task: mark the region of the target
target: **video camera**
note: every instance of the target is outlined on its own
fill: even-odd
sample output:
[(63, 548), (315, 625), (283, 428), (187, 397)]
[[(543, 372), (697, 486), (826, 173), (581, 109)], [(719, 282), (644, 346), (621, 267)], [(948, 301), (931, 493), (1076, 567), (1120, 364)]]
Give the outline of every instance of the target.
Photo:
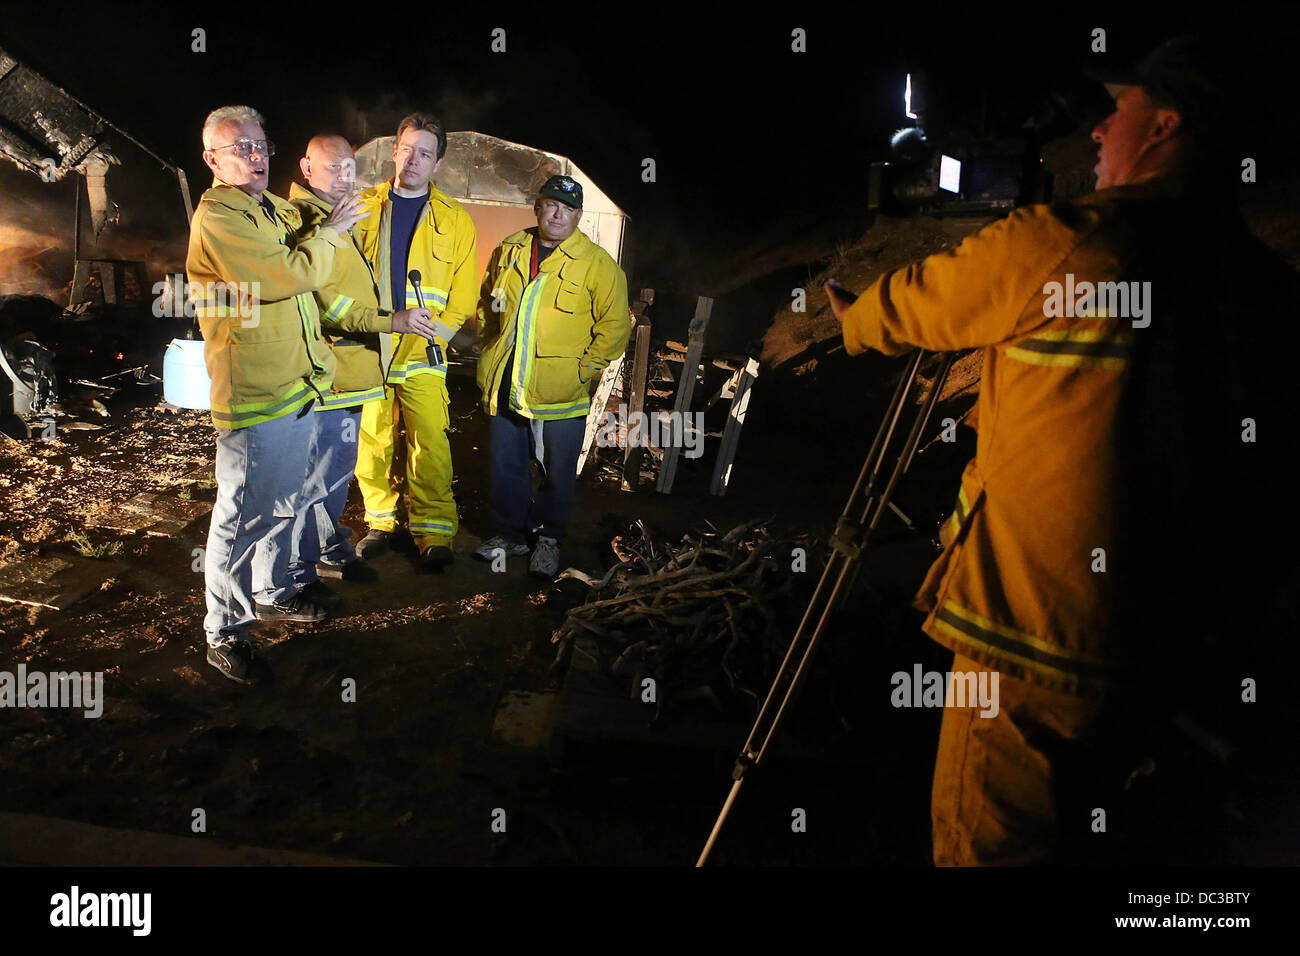
[(1043, 140), (1041, 127), (1032, 121), (1014, 136), (999, 140), (951, 137), (936, 145), (921, 126), (923, 112), (919, 87), (913, 87), (913, 74), (907, 74), (904, 98), (906, 116), (917, 125), (897, 130), (890, 138), (890, 161), (871, 163), (868, 188), (868, 209), (896, 214), (916, 213), (932, 216), (975, 215), (1000, 215), (1020, 205), (1049, 201), (1051, 194), (1051, 176), (1043, 166), (1039, 148)]

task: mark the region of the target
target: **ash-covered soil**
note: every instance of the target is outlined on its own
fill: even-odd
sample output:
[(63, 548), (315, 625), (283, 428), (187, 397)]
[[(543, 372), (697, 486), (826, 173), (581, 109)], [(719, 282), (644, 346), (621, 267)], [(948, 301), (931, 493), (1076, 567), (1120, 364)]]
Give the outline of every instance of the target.
[[(0, 441), (0, 547), (7, 565), (51, 555), (109, 560), (101, 587), (64, 612), (0, 602), (0, 670), (104, 671), (104, 717), (51, 709), (0, 710), (0, 809), (191, 837), (194, 810), (205, 810), (208, 838), (397, 864), (523, 865), (544, 863), (686, 865), (694, 861), (730, 786), (730, 771), (753, 714), (733, 711), (728, 743), (694, 748), (576, 741), (550, 754), (520, 754), (490, 741), (494, 715), (506, 691), (555, 691), (553, 633), (586, 592), (576, 581), (554, 585), (527, 577), (523, 560), (499, 575), (469, 557), (487, 528), (487, 426), (470, 379), (452, 375), (452, 445), (462, 526), (456, 563), (443, 575), (420, 574), (402, 552), (377, 559), (378, 584), (330, 583), (346, 603), (321, 626), (255, 624), (254, 635), (275, 674), (272, 685), (245, 689), (224, 679), (203, 660), (201, 561), (207, 517), (172, 538), (85, 527), (142, 491), (212, 501), (213, 432), (204, 414), (159, 411), (157, 387), (129, 385), (102, 399), (107, 418), (93, 410), (88, 391), (67, 390), (68, 407), (100, 431), (60, 430), (56, 442)], [(910, 598), (935, 553), (927, 537), (947, 514), (974, 436), (961, 428), (959, 443), (926, 443), (896, 499), (921, 532), (910, 536), (896, 522), (883, 530), (819, 655), (790, 722), (786, 744), (747, 784), (712, 859), (720, 864), (926, 864), (929, 860), (929, 793), (940, 711), (891, 707), (892, 673), (948, 669), (950, 655), (920, 634)], [(798, 374), (788, 365), (759, 377), (726, 498), (707, 495), (716, 441), (696, 460), (683, 458), (674, 494), (623, 493), (589, 464), (563, 563), (595, 574), (611, 564), (610, 539), (638, 519), (672, 539), (710, 523), (722, 530), (768, 515), (773, 532), (827, 538), (857, 475), (901, 364), (873, 356), (849, 361), (840, 349)], [(1234, 852), (1247, 861), (1280, 862), (1297, 846), (1293, 811), (1271, 791), (1249, 789), (1233, 804), (1247, 831)], [(935, 417), (958, 417), (974, 398), (968, 369), (951, 381)], [(679, 730), (718, 722), (703, 703), (673, 707), (669, 716)], [(361, 499), (354, 486), (344, 521), (363, 534)], [(508, 814), (505, 834), (491, 829), (498, 808)], [(791, 830), (795, 810), (806, 813), (806, 832)], [(356, 702), (342, 699), (347, 678), (355, 680)], [(1190, 802), (1182, 790), (1160, 798)]]
[[(453, 448), (462, 525), (456, 564), (443, 575), (419, 574), (407, 554), (391, 553), (374, 562), (382, 577), (375, 585), (330, 584), (346, 601), (338, 615), (319, 626), (256, 624), (253, 633), (275, 675), (271, 686), (244, 689), (225, 680), (203, 660), (201, 561), (207, 517), (172, 538), (86, 527), (87, 521), (146, 490), (211, 502), (213, 433), (203, 412), (162, 412), (156, 388), (129, 388), (104, 400), (109, 416), (85, 414), (100, 431), (60, 431), (57, 441), (0, 441), (5, 503), (0, 523), (5, 563), (100, 552), (116, 566), (99, 589), (64, 612), (0, 602), (0, 669), (104, 671), (104, 717), (51, 709), (5, 710), (0, 745), (0, 808), (191, 837), (192, 811), (203, 808), (210, 837), (246, 844), (405, 864), (692, 863), (727, 790), (731, 762), (748, 728), (748, 714), (735, 714), (734, 745), (688, 752), (639, 747), (571, 747), (553, 760), (506, 751), (489, 743), (494, 714), (505, 690), (554, 691), (552, 634), (585, 592), (575, 581), (555, 586), (529, 577), (521, 560), (499, 575), (468, 555), (487, 533), (487, 429), (471, 381), (452, 376)], [(825, 650), (797, 727), (842, 760), (778, 760), (747, 793), (715, 855), (719, 862), (925, 862), (928, 855), (927, 796), (937, 717), (890, 711), (881, 693), (870, 708), (894, 730), (860, 724), (862, 685), (898, 668), (851, 639)], [(806, 461), (817, 473), (814, 494), (794, 470), (771, 469), (772, 437), (755, 427), (741, 446), (729, 497), (707, 495), (713, 455), (683, 461), (675, 494), (623, 493), (591, 467), (580, 482), (579, 509), (562, 562), (595, 573), (610, 564), (609, 540), (637, 518), (673, 537), (711, 521), (720, 529), (771, 514), (774, 527), (812, 531), (825, 540), (857, 466), (828, 473), (809, 448), (783, 447), (782, 459)], [(910, 661), (944, 656), (918, 636), (901, 595), (869, 637)], [(819, 825), (806, 834), (791, 834), (791, 807), (804, 808)], [(360, 535), (365, 529), (356, 486), (344, 518)], [(924, 546), (904, 574), (906, 592), (929, 560)], [(491, 831), (494, 809), (507, 810), (507, 834)], [(356, 681), (356, 703), (343, 702), (343, 679)], [(859, 453), (851, 444), (832, 458), (850, 464)], [(861, 790), (870, 786), (874, 810), (863, 811)], [(672, 719), (690, 722), (693, 712), (685, 706)]]

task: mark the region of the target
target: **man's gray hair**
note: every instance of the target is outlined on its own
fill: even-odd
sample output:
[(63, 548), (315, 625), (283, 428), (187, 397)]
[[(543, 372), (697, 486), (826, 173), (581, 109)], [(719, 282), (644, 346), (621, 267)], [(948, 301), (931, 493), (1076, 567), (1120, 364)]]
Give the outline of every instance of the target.
[(252, 107), (244, 105), (235, 105), (218, 108), (212, 111), (206, 118), (202, 131), (202, 140), (205, 149), (210, 149), (217, 133), (221, 126), (228, 122), (238, 123), (249, 122), (254, 122), (264, 127), (265, 121), (261, 114)]

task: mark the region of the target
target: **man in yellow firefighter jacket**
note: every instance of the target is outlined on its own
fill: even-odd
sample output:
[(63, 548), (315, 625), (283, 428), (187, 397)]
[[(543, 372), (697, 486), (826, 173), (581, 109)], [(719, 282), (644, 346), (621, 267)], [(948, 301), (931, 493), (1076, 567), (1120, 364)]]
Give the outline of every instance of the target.
[[(438, 332), (431, 334), (426, 328), (392, 334), (393, 356), (386, 376), (392, 394), (363, 408), (356, 474), (365, 502), (369, 532), (358, 546), (358, 554), (364, 559), (387, 550), (396, 527), (400, 465), (394, 461), (397, 428), (404, 427), (407, 448), (405, 471), (409, 491), (408, 526), (426, 569), (440, 569), (453, 561), (452, 543), (459, 524), (452, 489), (453, 472), (448, 437), (449, 415), (445, 355), (447, 342), (474, 311), (477, 297), (476, 237), (472, 221), (462, 206), (431, 183), (446, 151), (446, 135), (438, 119), (417, 112), (401, 120), (394, 149), (395, 177), (362, 193), (368, 215), (358, 227), (364, 253), (374, 269), (382, 310), (408, 311), (420, 308), (420, 294)], [(420, 273), (419, 295), (407, 277), (413, 270)], [(441, 359), (428, 353), (431, 342), (444, 351)]]
[[(954, 652), (953, 673), (1000, 674), (1000, 708), (948, 707), (944, 710), (932, 792), (934, 862), (949, 865), (1141, 860), (1146, 828), (1125, 830), (1124, 795), (1160, 727), (1175, 725), (1176, 703), (1206, 646), (1206, 631), (1231, 619), (1235, 567), (1246, 555), (1227, 547), (1246, 496), (1262, 494), (1269, 472), (1249, 470), (1266, 448), (1243, 442), (1242, 419), (1271, 410), (1244, 386), (1252, 353), (1239, 343), (1279, 325), (1267, 289), (1282, 295), (1286, 270), (1249, 234), (1230, 203), (1238, 159), (1225, 155), (1227, 98), (1215, 53), (1186, 37), (1155, 50), (1130, 74), (1110, 84), (1115, 110), (1092, 131), (1099, 148), (1096, 193), (1072, 201), (1021, 208), (947, 251), (883, 275), (854, 302), (832, 283), (826, 287), (849, 353), (984, 348), (976, 456), (965, 469), (942, 553), (916, 596), (927, 635)], [(1204, 834), (1180, 831), (1163, 838), (1165, 847), (1196, 847)], [(1241, 675), (1229, 674), (1216, 693), (1233, 700)], [(1228, 483), (1251, 489), (1227, 506)], [(1236, 603), (1254, 590), (1237, 580)]]
[[(560, 546), (573, 502), (577, 460), (583, 440), (591, 393), (606, 366), (625, 350), (630, 331), (626, 276), (610, 255), (577, 228), (582, 214), (582, 186), (568, 176), (551, 176), (541, 188), (534, 205), (538, 226), (511, 234), (493, 251), (482, 285), (478, 310), (482, 347), (477, 376), (484, 408), (491, 417), (491, 510), (496, 532), (474, 554), (481, 560), (528, 553), (527, 537), (536, 534), (529, 572), (552, 579), (558, 571)], [(533, 493), (530, 462), (535, 459), (542, 467), (542, 485)]]
[(313, 292), (330, 278), (336, 250), (343, 245), (362, 208), (357, 201), (341, 202), (311, 230), (303, 232), (297, 208), (266, 191), (274, 146), (267, 141), (261, 115), (246, 105), (213, 110), (203, 126), (204, 161), (214, 173), (214, 185), (201, 196), (192, 220), (186, 267), (205, 344), (205, 361), (211, 380), (212, 420), (217, 429), (216, 476), (218, 486), (204, 558), (207, 612), (204, 622), (208, 662), (234, 681), (253, 684), (266, 673), (255, 667), (247, 630), (254, 618), (314, 622), (327, 616), (322, 608), (301, 596), (287, 572), (293, 517), (306, 470), (313, 407), (329, 390), (336, 363), (323, 339)]
[[(314, 292), (325, 340), (338, 363), (330, 391), (317, 406), (309, 448), (309, 468), (295, 524), (289, 574), (305, 596), (329, 603), (335, 596), (318, 578), (322, 576), (356, 582), (374, 581), (378, 576), (368, 564), (358, 561), (342, 516), (356, 463), (362, 407), (385, 398), (385, 374), (392, 360), (391, 332), (433, 336), (434, 329), (427, 310), (404, 310), (393, 314), (381, 309), (373, 272), (362, 252), (360, 240), (353, 233), (337, 252), (329, 280)], [(355, 187), (355, 153), (344, 138), (329, 134), (314, 136), (299, 164), (307, 185), (291, 184), (290, 199), (301, 215), (304, 230), (314, 230)]]

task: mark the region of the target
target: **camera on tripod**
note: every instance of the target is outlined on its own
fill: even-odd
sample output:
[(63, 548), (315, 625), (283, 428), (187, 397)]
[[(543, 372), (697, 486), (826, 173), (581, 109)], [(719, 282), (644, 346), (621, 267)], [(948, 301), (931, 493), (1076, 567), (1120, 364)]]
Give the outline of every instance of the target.
[(1040, 137), (1030, 124), (1003, 140), (970, 136), (947, 136), (936, 142), (931, 139), (921, 124), (925, 112), (919, 73), (915, 85), (913, 74), (907, 74), (904, 97), (905, 113), (916, 125), (897, 130), (890, 138), (890, 160), (870, 165), (868, 189), (868, 209), (897, 215), (914, 214), (933, 216), (976, 215), (1001, 215), (1020, 205), (1049, 201), (1052, 181), (1039, 156)]

